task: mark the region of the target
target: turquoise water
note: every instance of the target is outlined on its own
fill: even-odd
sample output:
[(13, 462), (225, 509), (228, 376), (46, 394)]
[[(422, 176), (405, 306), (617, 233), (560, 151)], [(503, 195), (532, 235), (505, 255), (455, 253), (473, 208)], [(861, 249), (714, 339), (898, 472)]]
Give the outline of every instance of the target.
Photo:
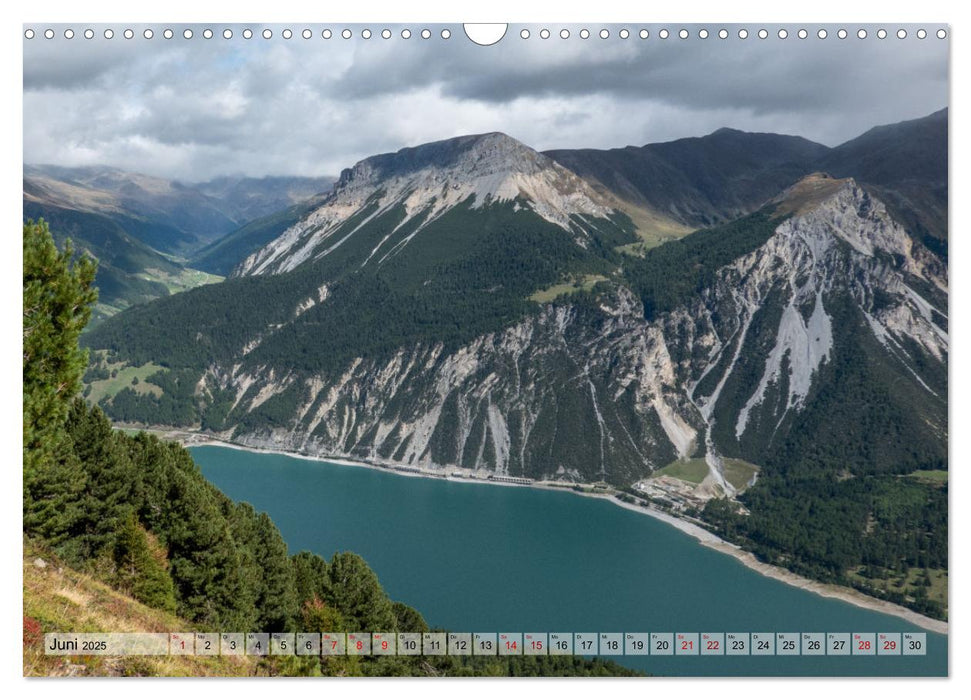
[[(431, 626), (462, 632), (876, 632), (923, 631), (902, 620), (815, 595), (760, 575), (664, 523), (601, 500), (539, 489), (490, 486), (408, 477), (376, 470), (209, 446), (190, 449), (206, 477), (233, 499), (248, 502), (272, 516), (292, 551), (309, 550), (329, 558), (336, 551), (351, 550), (365, 557), (390, 595), (418, 609)], [(617, 657), (618, 663), (652, 673), (682, 675), (914, 676), (947, 674), (947, 637), (929, 632), (926, 657)]]

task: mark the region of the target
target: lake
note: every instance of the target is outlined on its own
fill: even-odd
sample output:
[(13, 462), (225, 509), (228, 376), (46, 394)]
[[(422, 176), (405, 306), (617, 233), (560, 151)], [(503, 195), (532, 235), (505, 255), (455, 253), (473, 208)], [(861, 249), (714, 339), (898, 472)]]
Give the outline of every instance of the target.
[[(366, 559), (391, 597), (415, 607), (432, 627), (461, 632), (884, 632), (923, 631), (903, 620), (816, 595), (761, 575), (662, 522), (598, 499), (541, 489), (484, 485), (405, 476), (385, 471), (205, 445), (190, 450), (204, 475), (232, 499), (248, 502), (271, 515), (293, 553), (306, 549), (330, 558), (335, 551), (352, 550)], [(615, 657), (617, 663), (651, 673), (670, 675), (922, 676), (947, 674), (947, 637), (927, 632), (927, 656)]]

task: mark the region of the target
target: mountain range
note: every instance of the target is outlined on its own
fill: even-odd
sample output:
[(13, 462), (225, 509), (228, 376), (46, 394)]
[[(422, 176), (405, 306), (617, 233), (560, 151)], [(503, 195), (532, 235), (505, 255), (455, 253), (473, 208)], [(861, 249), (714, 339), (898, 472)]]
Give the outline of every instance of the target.
[[(260, 245), (233, 247), (235, 261), (227, 280), (132, 307), (87, 334), (94, 359), (89, 378), (93, 398), (117, 421), (198, 429), (236, 443), (448, 473), (546, 480), (567, 484), (603, 482), (705, 522), (771, 560), (820, 578), (843, 580), (869, 565), (871, 588), (878, 570), (946, 567), (946, 511), (941, 521), (941, 487), (923, 476), (947, 469), (947, 110), (919, 120), (881, 127), (833, 149), (796, 137), (721, 129), (705, 137), (613, 150), (538, 151), (501, 133), (459, 137), (365, 159), (342, 173), (330, 193), (274, 214), (256, 226)], [(108, 372), (142, 379), (133, 386), (106, 385)]]

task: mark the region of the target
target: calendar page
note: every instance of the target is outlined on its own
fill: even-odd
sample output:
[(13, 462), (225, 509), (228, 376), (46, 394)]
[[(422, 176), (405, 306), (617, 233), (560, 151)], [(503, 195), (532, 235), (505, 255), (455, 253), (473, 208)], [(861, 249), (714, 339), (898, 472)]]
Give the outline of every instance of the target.
[(23, 667), (24, 676), (817, 677), (948, 677), (949, 303), (949, 25), (942, 23), (548, 23), (523, 24), (397, 23), (28, 23), (23, 25)]

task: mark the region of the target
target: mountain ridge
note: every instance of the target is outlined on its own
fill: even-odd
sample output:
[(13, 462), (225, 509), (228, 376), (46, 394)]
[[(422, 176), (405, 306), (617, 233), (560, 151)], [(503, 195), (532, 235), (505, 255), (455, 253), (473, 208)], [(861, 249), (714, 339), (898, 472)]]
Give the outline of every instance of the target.
[(207, 244), (248, 222), (300, 202), (329, 189), (332, 178), (271, 177), (253, 178), (228, 176), (197, 183), (185, 183), (108, 166), (65, 167), (47, 164), (24, 164), (25, 197), (39, 204), (47, 204), (107, 215), (119, 213), (152, 222), (163, 231), (145, 242), (164, 253), (184, 253), (197, 246)]
[(546, 151), (547, 155), (581, 175), (593, 179), (623, 200), (648, 207), (692, 228), (708, 226), (750, 213), (783, 188), (808, 172), (813, 162), (828, 148), (799, 137), (745, 132), (724, 128), (702, 137), (692, 137), (669, 142), (604, 150), (590, 149)]
[(875, 127), (831, 150), (819, 163), (819, 167), (838, 176), (852, 176), (863, 182), (893, 209), (895, 214), (922, 243), (946, 258), (948, 233), (948, 130), (949, 110), (945, 108), (924, 117)]

